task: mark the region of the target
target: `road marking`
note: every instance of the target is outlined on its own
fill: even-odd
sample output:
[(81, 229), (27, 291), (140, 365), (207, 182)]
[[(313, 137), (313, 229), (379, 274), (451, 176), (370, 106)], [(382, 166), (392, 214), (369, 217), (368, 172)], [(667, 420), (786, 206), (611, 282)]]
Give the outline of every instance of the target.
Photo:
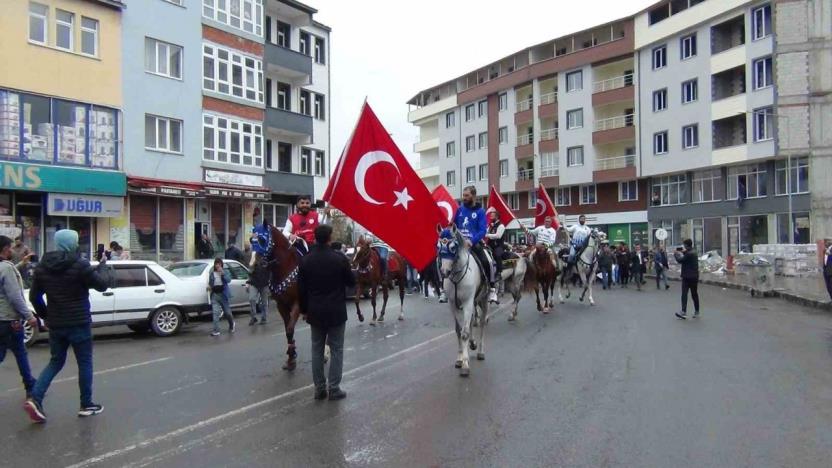
[[(287, 335), (286, 334), (285, 329), (284, 331), (276, 333), (272, 335), (270, 335), (274, 337)], [(300, 328), (296, 328), (295, 331), (296, 332), (302, 331), (310, 329), (309, 325), (304, 327)]]
[[(93, 373), (94, 376), (97, 376), (119, 371), (140, 367), (169, 360), (173, 358), (172, 356), (165, 357), (156, 359), (132, 364), (98, 371)], [(77, 380), (77, 375), (72, 377), (69, 377), (53, 380), (51, 384), (73, 381)], [(6, 393), (23, 390), (23, 387), (17, 387), (5, 391)]]
[[(243, 414), (260, 407), (313, 389), (315, 384), (309, 384), (248, 405), (195, 423), (153, 438), (85, 460), (69, 466), (68, 468), (81, 468), (91, 466), (116, 457), (121, 456), (139, 449), (148, 447), (195, 431), (238, 415)], [(454, 330), (450, 331), (377, 360), (362, 365), (345, 372), (343, 376), (348, 376), (368, 368), (393, 359), (417, 349), (455, 334)]]
[(161, 395), (165, 395), (169, 394), (202, 384), (207, 383), (208, 379), (202, 379), (198, 381), (188, 384), (169, 390), (162, 392)]

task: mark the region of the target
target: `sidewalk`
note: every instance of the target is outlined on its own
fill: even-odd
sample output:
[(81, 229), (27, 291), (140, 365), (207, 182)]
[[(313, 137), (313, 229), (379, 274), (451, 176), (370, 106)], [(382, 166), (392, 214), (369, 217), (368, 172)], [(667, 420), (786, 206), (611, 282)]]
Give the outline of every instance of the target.
[[(832, 303), (826, 289), (823, 278), (819, 275), (815, 277), (795, 277), (775, 276), (773, 295), (798, 304), (828, 311), (832, 311)], [(728, 288), (750, 291), (750, 280), (745, 275), (716, 275), (708, 273), (700, 273), (700, 283)], [(668, 274), (668, 279), (672, 281), (679, 281), (679, 272), (671, 270)], [(655, 278), (654, 274), (649, 274), (645, 277)]]

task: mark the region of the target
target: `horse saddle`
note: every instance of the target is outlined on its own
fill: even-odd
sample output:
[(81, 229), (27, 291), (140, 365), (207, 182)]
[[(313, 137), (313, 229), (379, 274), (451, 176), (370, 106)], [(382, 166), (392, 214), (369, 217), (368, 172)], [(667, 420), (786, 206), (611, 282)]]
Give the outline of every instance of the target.
[[(561, 249), (557, 251), (557, 255), (565, 264), (568, 260), (569, 254), (569, 248), (561, 248)], [(577, 253), (576, 256), (577, 258)]]
[(504, 269), (513, 269), (520, 257), (517, 253), (511, 252), (505, 252), (502, 259), (502, 264)]

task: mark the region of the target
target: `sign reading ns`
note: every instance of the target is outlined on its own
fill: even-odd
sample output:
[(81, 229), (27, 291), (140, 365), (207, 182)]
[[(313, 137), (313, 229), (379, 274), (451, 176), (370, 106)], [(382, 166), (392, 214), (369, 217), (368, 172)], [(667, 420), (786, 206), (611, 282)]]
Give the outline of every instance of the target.
[(37, 165), (20, 163), (2, 162), (0, 166), (0, 189), (25, 190), (45, 192), (57, 192), (79, 194), (88, 194), (122, 196), (126, 195), (126, 177), (123, 173), (103, 170), (97, 170), (56, 166)]

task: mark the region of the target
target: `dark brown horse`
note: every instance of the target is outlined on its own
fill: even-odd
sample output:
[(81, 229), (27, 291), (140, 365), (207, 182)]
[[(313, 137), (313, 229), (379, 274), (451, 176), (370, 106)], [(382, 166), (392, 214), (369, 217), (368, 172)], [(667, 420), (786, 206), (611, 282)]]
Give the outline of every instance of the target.
[[(550, 308), (554, 306), (554, 289), (558, 272), (556, 267), (546, 247), (542, 245), (538, 245), (533, 248), (532, 260), (531, 262), (535, 272), (534, 278), (536, 282), (534, 287), (537, 303), (537, 309), (545, 314), (549, 314)], [(544, 303), (541, 305), (539, 294), (539, 289), (543, 290)]]
[[(374, 326), (376, 321), (383, 322), (389, 295), (387, 291), (393, 287), (393, 281), (398, 282), (401, 310), (398, 320), (404, 320), (403, 304), (405, 295), (406, 279), (406, 267), (405, 260), (395, 252), (388, 252), (388, 267), (386, 276), (382, 274), (381, 265), (381, 258), (377, 250), (371, 246), (369, 241), (362, 237), (357, 241), (355, 254), (352, 261), (353, 268), (356, 272), (356, 291), (355, 300), (356, 310), (360, 321), (364, 320), (360, 307), (361, 293), (369, 288), (371, 302), (373, 309), (373, 318), (370, 324)], [(383, 303), (380, 315), (377, 319), (376, 308), (376, 298), (379, 287), (381, 287), (383, 299)]]

